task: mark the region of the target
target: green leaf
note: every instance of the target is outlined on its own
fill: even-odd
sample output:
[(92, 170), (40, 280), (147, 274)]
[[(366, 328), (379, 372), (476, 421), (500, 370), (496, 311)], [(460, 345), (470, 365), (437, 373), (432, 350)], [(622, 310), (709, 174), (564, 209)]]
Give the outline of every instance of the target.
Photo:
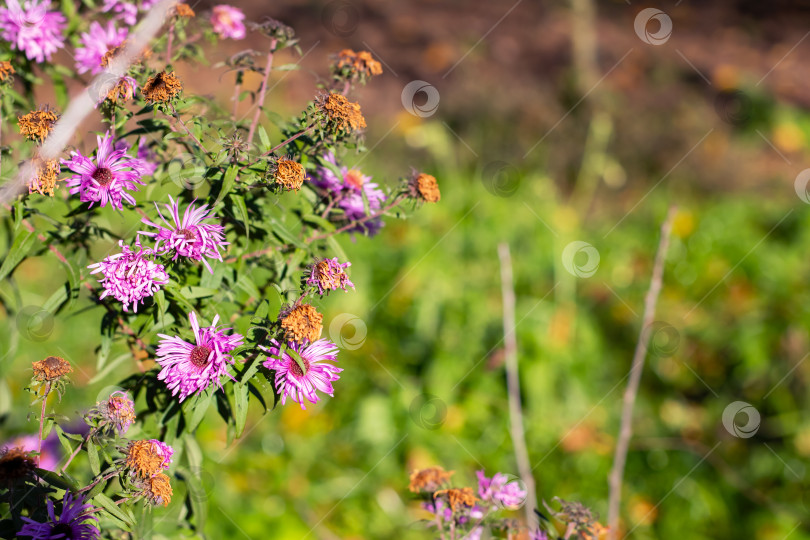
[(2, 280), (11, 273), (11, 272), (26, 256), (32, 248), (35, 238), (35, 233), (24, 230), (18, 233), (9, 251), (0, 266), (0, 280)]
[(192, 471), (199, 470), (202, 468), (203, 458), (203, 453), (198, 443), (195, 438), (191, 433), (187, 433), (184, 437), (184, 443), (186, 447), (186, 452), (187, 460)]
[(193, 286), (187, 286), (179, 289), (179, 290), (183, 295), (186, 299), (191, 299), (202, 298), (212, 296), (219, 292), (218, 289), (201, 287)]
[(101, 466), (100, 462), (97, 448), (95, 444), (91, 442), (89, 442), (86, 447), (87, 452), (90, 465), (92, 471), (95, 476), (99, 475), (101, 470)]
[(235, 180), (237, 176), (238, 168), (234, 165), (230, 165), (224, 174), (220, 192), (214, 205), (217, 206), (231, 190), (235, 184)]
[(94, 497), (94, 501), (108, 512), (114, 517), (125, 523), (130, 530), (135, 525), (134, 521), (116, 505), (114, 501), (102, 493), (100, 493)]
[(203, 419), (211, 404), (214, 392), (211, 390), (207, 390), (205, 394), (201, 396), (198, 396), (195, 402), (193, 402), (192, 412), (186, 428), (189, 433), (193, 433), (197, 428)]
[(272, 144), (268, 135), (264, 127), (264, 126), (259, 125), (257, 131), (259, 136), (261, 149), (262, 153), (267, 152), (271, 147), (272, 149)]
[(229, 196), (234, 204), (239, 219), (241, 219), (245, 229), (245, 233), (247, 241), (249, 241), (249, 217), (247, 209), (246, 204), (243, 197), (239, 195), (233, 194)]
[(98, 371), (94, 377), (89, 381), (89, 384), (93, 384), (102, 380), (106, 378), (113, 370), (126, 361), (132, 358), (132, 354), (128, 352), (118, 356), (110, 362), (106, 364), (102, 370)]
[(39, 468), (36, 468), (35, 471), (38, 477), (50, 485), (59, 489), (69, 490), (74, 492), (78, 491), (79, 487), (77, 483), (73, 482), (66, 476), (57, 475), (55, 472)]
[(91, 500), (101, 493), (105, 488), (108, 484), (108, 481), (101, 481), (95, 485), (85, 496), (85, 500)]
[(234, 408), (235, 430), (235, 436), (236, 438), (240, 437), (244, 430), (246, 423), (249, 401), (249, 392), (246, 384), (238, 383), (233, 384), (234, 398)]

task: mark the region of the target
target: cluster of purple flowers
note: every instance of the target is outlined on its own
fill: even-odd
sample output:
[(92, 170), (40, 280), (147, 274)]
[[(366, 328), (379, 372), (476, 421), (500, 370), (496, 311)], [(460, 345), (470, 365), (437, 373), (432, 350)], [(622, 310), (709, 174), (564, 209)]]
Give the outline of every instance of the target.
[[(0, 7), (0, 38), (10, 43), (14, 49), (24, 52), (28, 59), (41, 63), (49, 60), (56, 51), (64, 47), (65, 41), (64, 31), (68, 23), (61, 12), (49, 10), (52, 0), (7, 0), (4, 7)], [(137, 21), (138, 15), (151, 9), (159, 0), (141, 0), (137, 3), (120, 0), (104, 0), (100, 11), (111, 14), (113, 20), (107, 21), (106, 27), (95, 21), (91, 23), (89, 31), (80, 35), (81, 46), (76, 49), (74, 56), (79, 73), (89, 72), (95, 74), (102, 71), (101, 58), (111, 48), (121, 45), (128, 33), (127, 28), (117, 28), (116, 21), (132, 27)], [(221, 37), (239, 40), (246, 36), (246, 29), (243, 21), (245, 16), (240, 9), (227, 5), (218, 5), (213, 7), (209, 21), (215, 33)]]
[(371, 182), (371, 177), (363, 174), (360, 170), (338, 165), (335, 155), (330, 152), (323, 157), (324, 161), (331, 166), (323, 165), (317, 168), (315, 175), (310, 178), (314, 185), (324, 190), (334, 208), (342, 210), (347, 221), (365, 220), (350, 230), (372, 237), (384, 226), (381, 218), (366, 219), (372, 214), (381, 209), (386, 199), (385, 193), (380, 189), (377, 183)]
[[(484, 470), (476, 471), (478, 482), (478, 495), (480, 502), (460, 513), (452, 509), (442, 498), (436, 498), (432, 501), (423, 503), (422, 507), (434, 515), (433, 523), (440, 527), (452, 523), (462, 525), (478, 524), (490, 513), (501, 509), (514, 510), (520, 507), (526, 501), (527, 493), (517, 480), (512, 480), (508, 475), (499, 472), (490, 478), (486, 476)], [(484, 532), (484, 526), (474, 525), (466, 537), (473, 540), (479, 540)]]
[(129, 305), (133, 305), (133, 311), (137, 312), (138, 304), (142, 302), (144, 298), (150, 297), (169, 281), (164, 266), (148, 259), (155, 252), (151, 249), (141, 247), (140, 242), (136, 242), (135, 250), (119, 241), (122, 252), (107, 257), (101, 262), (89, 265), (91, 275), (100, 272), (104, 275), (100, 281), (105, 291), (99, 297), (112, 296), (122, 303), (124, 311), (128, 311)]

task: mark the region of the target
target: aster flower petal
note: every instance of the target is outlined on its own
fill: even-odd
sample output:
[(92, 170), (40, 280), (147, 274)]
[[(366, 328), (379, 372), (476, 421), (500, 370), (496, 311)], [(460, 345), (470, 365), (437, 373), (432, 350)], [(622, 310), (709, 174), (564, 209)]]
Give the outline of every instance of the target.
[[(330, 363), (337, 360), (337, 346), (327, 339), (321, 339), (309, 344), (301, 344), (294, 342), (287, 342), (285, 348), (275, 339), (270, 342), (271, 346), (264, 349), (269, 353), (263, 364), (267, 369), (275, 371), (274, 383), (284, 406), (287, 396), (300, 405), (305, 411), (305, 399), (314, 404), (319, 401), (318, 390), (330, 396), (335, 393), (331, 383), (339, 379), (339, 373), (344, 370)], [(293, 357), (293, 354), (299, 355), (305, 369), (304, 371)]]
[(195, 313), (190, 312), (189, 319), (195, 339), (195, 343), (189, 343), (177, 336), (158, 334), (161, 339), (157, 351), (157, 361), (162, 368), (157, 378), (164, 381), (174, 397), (179, 394), (181, 402), (191, 395), (205, 390), (214, 384), (221, 388), (220, 381), (223, 375), (230, 376), (227, 372), (227, 366), (235, 361), (228, 353), (243, 344), (243, 336), (237, 333), (227, 334), (225, 332), (232, 329), (216, 325), (218, 317), (214, 319), (212, 326), (200, 327)]

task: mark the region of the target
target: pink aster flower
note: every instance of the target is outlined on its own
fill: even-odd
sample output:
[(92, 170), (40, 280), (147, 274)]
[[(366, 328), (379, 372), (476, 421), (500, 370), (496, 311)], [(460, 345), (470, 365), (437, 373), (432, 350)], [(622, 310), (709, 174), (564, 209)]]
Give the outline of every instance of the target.
[(212, 14), (210, 20), (213, 26), (214, 32), (218, 34), (223, 38), (229, 38), (237, 40), (243, 39), (247, 33), (243, 21), (245, 17), (244, 13), (238, 8), (228, 5), (215, 5), (212, 10)]
[(117, 29), (114, 21), (107, 21), (106, 28), (94, 20), (90, 25), (89, 32), (81, 34), (80, 39), (82, 46), (76, 49), (75, 53), (76, 67), (79, 73), (89, 72), (93, 74), (99, 73), (104, 69), (101, 65), (102, 58), (109, 49), (121, 45), (126, 38), (128, 33), (126, 28)]
[(169, 212), (171, 220), (167, 220), (156, 203), (158, 213), (164, 225), (156, 224), (145, 218), (141, 219), (144, 224), (157, 228), (158, 232), (144, 231), (139, 231), (140, 234), (156, 238), (155, 249), (156, 253), (164, 253), (174, 251), (173, 261), (180, 256), (202, 261), (208, 271), (214, 273), (206, 258), (221, 260), (219, 249), (229, 244), (224, 241), (224, 227), (214, 223), (203, 223), (207, 220), (214, 220), (213, 214), (209, 213), (207, 205), (203, 205), (198, 208), (192, 203), (187, 206), (181, 220), (178, 203), (169, 196), (170, 203), (164, 205), (165, 209)]
[(120, 0), (105, 0), (101, 10), (104, 12), (112, 12), (115, 19), (123, 20), (125, 24), (130, 26), (134, 25), (137, 21), (138, 7), (133, 3)]
[(321, 339), (307, 345), (289, 342), (283, 348), (276, 339), (270, 341), (273, 346), (266, 349), (270, 355), (263, 363), (264, 367), (275, 371), (275, 381), (276, 391), (281, 394), (281, 402), (284, 406), (287, 397), (300, 404), (302, 409), (305, 409), (304, 398), (315, 404), (319, 399), (316, 389), (333, 397), (334, 390), (331, 383), (339, 379), (339, 373), (344, 370), (329, 363), (336, 361), (337, 345), (326, 339)]
[(50, 59), (52, 54), (63, 47), (65, 38), (62, 33), (66, 25), (66, 18), (58, 11), (48, 11), (50, 0), (27, 0), (22, 6), (18, 0), (5, 0), (6, 7), (0, 7), (0, 37), (4, 40), (10, 42), (13, 48), (24, 52), (27, 58), (40, 63)]
[(127, 191), (138, 191), (137, 184), (146, 185), (140, 180), (141, 174), (136, 168), (137, 163), (135, 158), (127, 155), (125, 151), (113, 148), (112, 135), (108, 131), (104, 137), (97, 136), (98, 147), (94, 161), (78, 152), (72, 152), (70, 160), (61, 160), (66, 166), (76, 174), (67, 180), (67, 184), (71, 187), (70, 194), (80, 193), (80, 201), (90, 203), (89, 207), (98, 202), (102, 208), (108, 203), (119, 210), (123, 209), (122, 200), (134, 205), (136, 201)]
[(99, 422), (105, 433), (111, 435), (116, 433), (120, 436), (125, 435), (136, 416), (134, 408), (136, 406), (126, 391), (113, 391), (106, 400), (97, 403), (95, 408), (90, 411), (88, 415), (89, 419)]
[(518, 481), (510, 481), (509, 477), (502, 473), (496, 473), (491, 479), (486, 477), (484, 471), (476, 471), (479, 483), (479, 496), (482, 501), (491, 503), (496, 506), (511, 509), (516, 509), (526, 500), (527, 492), (520, 485)]
[(140, 170), (143, 176), (152, 176), (156, 170), (158, 166), (155, 153), (150, 150), (145, 136), (141, 136), (138, 141), (137, 156), (140, 162)]
[(306, 285), (314, 285), (318, 287), (319, 294), (323, 295), (331, 290), (336, 290), (340, 288), (347, 292), (347, 287), (355, 288), (353, 283), (349, 279), (343, 268), (351, 266), (351, 262), (339, 263), (337, 257), (331, 259), (325, 259), (312, 264), (305, 281)]
[(105, 290), (99, 297), (112, 296), (123, 303), (123, 311), (127, 311), (131, 303), (135, 312), (137, 312), (138, 304), (143, 302), (144, 298), (150, 297), (160, 289), (161, 285), (168, 283), (168, 276), (165, 271), (164, 266), (148, 259), (155, 254), (151, 249), (141, 247), (140, 243), (136, 241), (135, 250), (124, 244), (122, 240), (118, 242), (123, 252), (106, 257), (103, 261), (88, 266), (93, 274), (101, 272), (104, 277), (99, 281)]
[[(371, 182), (371, 177), (363, 174), (357, 169), (349, 169), (345, 166), (339, 166), (334, 154), (330, 152), (322, 158), (334, 167), (319, 166), (312, 180), (313, 184), (326, 190), (335, 202), (335, 206), (343, 210), (348, 221), (357, 220), (367, 216), (366, 201), (368, 202), (368, 212), (373, 213), (381, 208), (387, 198), (377, 183)], [(383, 225), (382, 219), (376, 218), (358, 224), (351, 231), (373, 236)], [(340, 173), (334, 173), (335, 167)]]
[(196, 316), (193, 312), (188, 315), (195, 338), (195, 343), (189, 343), (176, 336), (172, 337), (162, 334), (157, 334), (161, 339), (157, 349), (157, 361), (162, 367), (157, 379), (165, 381), (173, 396), (179, 393), (181, 402), (192, 394), (200, 392), (215, 384), (221, 388), (220, 380), (223, 374), (233, 379), (227, 371), (227, 366), (235, 362), (228, 353), (242, 344), (243, 336), (237, 333), (228, 335), (224, 332), (232, 328), (217, 327), (218, 314), (212, 322), (212, 326), (200, 328)]
[(530, 531), (529, 534), (529, 540), (549, 540), (548, 534), (544, 531), (540, 530), (535, 530), (537, 531)]
[[(42, 443), (39, 458), (39, 467), (43, 469), (54, 471), (57, 469), (61, 455), (61, 445), (55, 431), (51, 432)], [(35, 433), (30, 435), (23, 435), (12, 439), (6, 443), (0, 444), (0, 448), (6, 447), (11, 448), (21, 448), (28, 452), (37, 452), (39, 447), (39, 438)]]

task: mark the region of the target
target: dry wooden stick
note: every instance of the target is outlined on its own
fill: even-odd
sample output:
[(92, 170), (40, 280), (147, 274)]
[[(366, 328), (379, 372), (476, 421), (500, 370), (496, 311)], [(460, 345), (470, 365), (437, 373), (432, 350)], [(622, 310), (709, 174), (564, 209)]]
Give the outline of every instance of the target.
[(635, 350), (628, 382), (624, 395), (620, 428), (614, 456), (614, 464), (609, 476), (609, 498), (608, 513), (609, 535), (612, 540), (617, 540), (623, 476), (632, 430), (632, 419), (634, 406), (644, 365), (649, 337), (649, 329), (654, 321), (657, 302), (662, 286), (663, 270), (669, 243), (676, 206), (671, 206), (661, 229), (661, 235), (654, 264), (650, 286), (646, 295), (641, 329)]
[(529, 459), (523, 422), (523, 414), (520, 393), (520, 385), (518, 367), (515, 315), (515, 298), (510, 250), (507, 243), (501, 243), (498, 247), (501, 275), (503, 306), (503, 322), (505, 346), (505, 356), (510, 424), (510, 431), (519, 473), (527, 491), (527, 498), (524, 507), (527, 524), (530, 529), (536, 529), (538, 524), (534, 511), (537, 507), (536, 487)]

